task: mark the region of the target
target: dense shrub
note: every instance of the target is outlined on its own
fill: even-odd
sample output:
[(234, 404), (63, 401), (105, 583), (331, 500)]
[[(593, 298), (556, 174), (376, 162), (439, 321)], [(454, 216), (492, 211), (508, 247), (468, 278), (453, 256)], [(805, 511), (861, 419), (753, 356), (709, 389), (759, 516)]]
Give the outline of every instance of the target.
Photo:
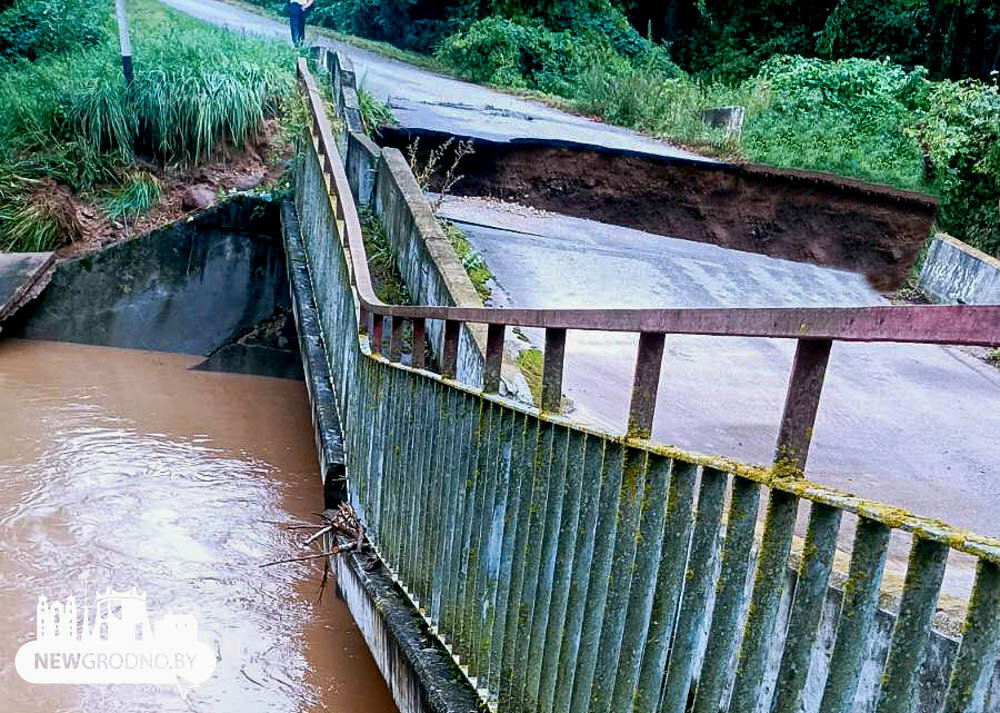
[(46, 54), (65, 51), (93, 45), (100, 41), (104, 35), (108, 17), (105, 6), (90, 0), (20, 0), (0, 13), (0, 59), (13, 60), (20, 58), (34, 60)]
[(994, 83), (989, 85), (973, 80), (958, 82), (947, 81), (934, 84), (927, 98), (926, 107), (908, 131), (919, 143), (928, 156), (933, 183), (940, 194), (939, 222), (950, 232), (989, 253), (1000, 254), (1000, 117), (1000, 91)]
[(569, 31), (555, 32), (536, 22), (531, 24), (498, 17), (490, 17), (473, 23), (466, 29), (447, 38), (437, 53), (441, 60), (467, 78), (475, 81), (516, 88), (533, 88), (560, 94), (566, 93), (569, 86), (568, 79), (579, 65), (578, 49)]
[(766, 63), (754, 81), (770, 93), (768, 107), (750, 116), (743, 138), (744, 149), (750, 158), (769, 164), (820, 170), (908, 188), (920, 188), (925, 184), (921, 149), (906, 128), (925, 103), (929, 85), (922, 70), (910, 71), (888, 62), (857, 59), (829, 61), (796, 57), (776, 57)]

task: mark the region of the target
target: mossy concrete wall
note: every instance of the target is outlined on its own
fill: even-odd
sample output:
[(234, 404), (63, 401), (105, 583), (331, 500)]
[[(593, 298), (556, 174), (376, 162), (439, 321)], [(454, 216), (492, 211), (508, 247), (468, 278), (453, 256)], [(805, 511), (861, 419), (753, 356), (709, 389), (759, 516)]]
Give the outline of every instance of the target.
[(1000, 261), (948, 235), (939, 233), (932, 240), (927, 251), (918, 280), (918, 287), (932, 300), (939, 303), (980, 305), (989, 304), (1000, 304)]
[[(484, 304), (440, 226), (430, 204), (404, 156), (397, 149), (381, 149), (363, 133), (357, 101), (355, 72), (349, 59), (337, 53), (321, 50), (316, 54), (319, 65), (328, 69), (339, 123), (335, 137), (357, 205), (373, 210), (382, 222), (401, 276), (416, 304), (480, 307)], [(485, 360), (486, 326), (462, 324), (456, 379), (472, 386), (481, 386)], [(501, 393), (529, 404), (532, 400), (530, 388), (514, 362), (514, 355), (505, 355), (502, 370)], [(428, 342), (435, 356), (442, 354), (444, 324), (434, 319), (427, 324)]]

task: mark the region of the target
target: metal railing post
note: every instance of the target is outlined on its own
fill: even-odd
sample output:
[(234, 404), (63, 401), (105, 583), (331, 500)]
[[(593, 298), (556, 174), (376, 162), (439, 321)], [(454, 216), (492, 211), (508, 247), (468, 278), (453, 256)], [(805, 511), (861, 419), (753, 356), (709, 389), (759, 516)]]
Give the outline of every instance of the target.
[(494, 394), (499, 392), (501, 377), (501, 369), (505, 330), (505, 326), (501, 324), (488, 324), (485, 361), (483, 371), (483, 392)]
[(392, 315), (391, 320), (389, 350), (389, 359), (393, 362), (400, 362), (402, 353), (402, 342), (404, 323), (404, 318)]
[(413, 318), (411, 321), (411, 337), (412, 367), (421, 369), (425, 368), (426, 328), (424, 318)]
[(445, 320), (445, 327), (443, 351), (441, 361), (441, 375), (448, 378), (455, 378), (457, 371), (457, 360), (458, 354), (460, 329), (461, 323), (455, 320)]
[(563, 372), (565, 356), (566, 330), (558, 328), (547, 328), (545, 332), (545, 344), (540, 405), (541, 410), (558, 413), (561, 409)]
[(802, 471), (805, 467), (832, 344), (832, 340), (821, 340), (799, 339), (797, 345), (787, 391), (774, 457), (776, 463)]
[(372, 312), (371, 315), (372, 322), (370, 334), (370, 348), (373, 353), (381, 353), (383, 348), (383, 328), (384, 319), (382, 315), (377, 313)]
[(648, 439), (651, 435), (664, 347), (665, 335), (661, 333), (644, 333), (640, 334), (631, 398), (627, 436), (631, 438)]

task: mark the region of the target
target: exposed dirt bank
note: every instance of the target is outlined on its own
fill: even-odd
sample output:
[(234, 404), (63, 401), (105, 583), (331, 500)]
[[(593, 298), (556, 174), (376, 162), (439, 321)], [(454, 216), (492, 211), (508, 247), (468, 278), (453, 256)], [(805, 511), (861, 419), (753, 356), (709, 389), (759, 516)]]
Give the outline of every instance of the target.
[[(451, 191), (457, 195), (494, 197), (564, 214), (781, 258), (850, 270), (864, 274), (875, 288), (889, 292), (902, 285), (932, 226), (937, 203), (927, 196), (810, 172), (776, 170), (754, 165), (716, 164), (582, 147), (530, 142), (501, 143), (475, 140), (475, 153), (463, 159), (458, 171), (465, 176)], [(384, 130), (381, 143), (405, 150), (413, 141), (412, 134), (399, 130)], [(442, 135), (421, 135), (418, 161), (443, 142)], [(446, 168), (451, 162), (447, 156), (438, 164)]]
[[(67, 231), (67, 243), (57, 251), (57, 258), (64, 259), (90, 253), (103, 247), (136, 237), (211, 206), (235, 193), (246, 191), (269, 191), (279, 188), (293, 150), (281, 133), (275, 121), (271, 120), (266, 123), (263, 131), (241, 150), (223, 145), (217, 152), (214, 159), (196, 167), (169, 165), (163, 166), (153, 162), (140, 161), (138, 167), (157, 178), (161, 186), (161, 198), (148, 212), (139, 216), (113, 220), (106, 215), (99, 200), (92, 196), (75, 196), (65, 187), (55, 186), (66, 205), (67, 219), (75, 225), (74, 231)], [(203, 205), (193, 205), (185, 198), (191, 189), (198, 189), (198, 195), (210, 198)]]

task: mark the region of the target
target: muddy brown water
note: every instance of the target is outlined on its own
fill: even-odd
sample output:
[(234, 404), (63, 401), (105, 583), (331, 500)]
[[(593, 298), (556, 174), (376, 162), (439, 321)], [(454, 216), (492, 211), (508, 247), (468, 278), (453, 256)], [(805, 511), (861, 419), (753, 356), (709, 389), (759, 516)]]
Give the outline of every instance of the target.
[[(303, 382), (189, 370), (201, 357), (38, 341), (0, 340), (0, 672), (1, 710), (16, 713), (71, 711), (121, 713), (160, 711), (250, 712), (317, 711), (395, 711), (390, 695), (348, 611), (329, 586), (320, 604), (314, 602), (322, 568), (317, 564), (282, 565), (260, 570), (260, 564), (297, 553), (299, 534), (286, 527), (323, 507), (305, 388)], [(106, 587), (146, 591), (151, 619), (169, 611), (195, 615), (200, 637), (218, 653), (213, 677), (194, 688), (139, 685), (34, 685), (24, 682), (13, 669), (16, 648), (34, 638), (37, 596), (61, 599)]]

